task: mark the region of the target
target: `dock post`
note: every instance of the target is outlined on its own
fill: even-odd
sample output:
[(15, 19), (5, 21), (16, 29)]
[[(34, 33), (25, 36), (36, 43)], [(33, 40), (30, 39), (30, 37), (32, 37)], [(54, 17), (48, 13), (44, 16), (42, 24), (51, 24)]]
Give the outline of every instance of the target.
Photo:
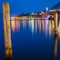
[(5, 2), (4, 4), (3, 2), (3, 17), (4, 29), (4, 36), (5, 48), (6, 60), (12, 60), (12, 49), (11, 40), (11, 36), (10, 23), (10, 12), (9, 3)]
[(54, 29), (57, 30), (58, 24), (58, 12), (56, 10), (54, 17)]
[(58, 12), (56, 10), (54, 17), (54, 35), (55, 39), (54, 40), (54, 56), (57, 57), (57, 53), (58, 45), (58, 29), (57, 31), (58, 23)]

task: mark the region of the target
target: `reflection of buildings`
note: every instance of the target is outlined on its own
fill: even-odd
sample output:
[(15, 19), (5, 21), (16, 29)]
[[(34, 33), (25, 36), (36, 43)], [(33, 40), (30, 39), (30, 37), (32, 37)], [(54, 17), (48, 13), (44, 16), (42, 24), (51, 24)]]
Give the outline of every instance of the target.
[(33, 34), (34, 30), (34, 20), (30, 20), (29, 22), (29, 26)]
[(26, 20), (24, 20), (23, 23), (23, 28), (27, 27), (26, 26)]
[(11, 41), (11, 37), (10, 24), (10, 15), (9, 4), (5, 2), (4, 4), (3, 2), (3, 13), (4, 25), (4, 37), (5, 47), (6, 59), (7, 60), (12, 60), (12, 48)]
[(15, 31), (15, 21), (11, 21), (12, 32), (13, 31)]
[(20, 21), (18, 21), (12, 20), (11, 23), (12, 31), (18, 30), (17, 31), (20, 29)]
[[(47, 34), (49, 30), (49, 33), (50, 37), (52, 32), (54, 29), (55, 24), (54, 26), (54, 20), (29, 20), (28, 22), (30, 29), (31, 27), (32, 32), (36, 31), (34, 32), (40, 31), (41, 31), (41, 30)], [(20, 21), (14, 20), (11, 21), (12, 31), (19, 30), (20, 29), (20, 25), (21, 21), (22, 21), (22, 25), (24, 29), (26, 26), (27, 20), (23, 20), (23, 22), (21, 19)], [(59, 20), (58, 26), (60, 27), (60, 22)]]
[(39, 21), (35, 20), (34, 23), (35, 27), (34, 25), (35, 31), (36, 33), (38, 29), (37, 24), (38, 26), (37, 22)]
[(38, 19), (38, 22), (39, 32), (41, 32), (41, 24), (42, 24), (40, 19), (39, 21)]
[(46, 35), (47, 35), (49, 27), (49, 20), (45, 20), (45, 29)]
[(41, 23), (42, 29), (44, 32), (45, 28), (45, 20), (42, 20)]
[(51, 37), (52, 31), (52, 25), (51, 27), (52, 23), (51, 25), (51, 19), (49, 22), (49, 34)]
[(20, 21), (16, 21), (15, 24), (17, 32), (20, 28)]

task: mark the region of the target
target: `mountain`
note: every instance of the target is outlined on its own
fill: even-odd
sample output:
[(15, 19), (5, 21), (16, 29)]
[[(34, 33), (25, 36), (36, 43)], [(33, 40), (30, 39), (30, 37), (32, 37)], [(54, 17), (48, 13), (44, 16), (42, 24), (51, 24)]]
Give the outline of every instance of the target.
[(54, 5), (51, 9), (51, 10), (56, 9), (60, 9), (60, 2), (58, 2), (58, 3)]

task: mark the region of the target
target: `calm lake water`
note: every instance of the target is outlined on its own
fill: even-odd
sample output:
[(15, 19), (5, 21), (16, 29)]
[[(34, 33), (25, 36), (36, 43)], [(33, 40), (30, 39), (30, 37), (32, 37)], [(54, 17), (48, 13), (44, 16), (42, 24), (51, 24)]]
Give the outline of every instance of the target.
[[(60, 60), (60, 34), (56, 35), (54, 35), (54, 21), (52, 20), (16, 20), (14, 21), (15, 20), (11, 21), (11, 34), (12, 48), (12, 52), (13, 50), (12, 56), (13, 58), (11, 59), (16, 60)], [(3, 28), (1, 34), (2, 34), (1, 37), (2, 42), (1, 40), (0, 43), (0, 56), (2, 60), (5, 60), (5, 56), (4, 51), (5, 53), (4, 42), (3, 37), (4, 37), (2, 33), (3, 32), (4, 34), (3, 30)], [(60, 28), (60, 20), (58, 25), (59, 25)]]

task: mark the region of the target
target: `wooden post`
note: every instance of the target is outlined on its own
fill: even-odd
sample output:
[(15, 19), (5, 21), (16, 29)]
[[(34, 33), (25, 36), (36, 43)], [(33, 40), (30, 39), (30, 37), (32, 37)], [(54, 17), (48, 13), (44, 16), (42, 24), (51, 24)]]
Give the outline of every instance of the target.
[(55, 59), (57, 57), (58, 47), (58, 35), (56, 33), (54, 36), (54, 53)]
[(55, 12), (54, 19), (54, 29), (57, 30), (58, 24), (58, 12)]
[(58, 23), (58, 12), (56, 10), (54, 17), (54, 53), (55, 59), (57, 57), (57, 53), (58, 45), (58, 29), (57, 31)]
[(12, 60), (12, 48), (11, 41), (11, 37), (10, 24), (10, 12), (9, 3), (5, 2), (4, 4), (3, 2), (3, 16), (4, 28), (4, 36), (5, 48), (6, 60)]

